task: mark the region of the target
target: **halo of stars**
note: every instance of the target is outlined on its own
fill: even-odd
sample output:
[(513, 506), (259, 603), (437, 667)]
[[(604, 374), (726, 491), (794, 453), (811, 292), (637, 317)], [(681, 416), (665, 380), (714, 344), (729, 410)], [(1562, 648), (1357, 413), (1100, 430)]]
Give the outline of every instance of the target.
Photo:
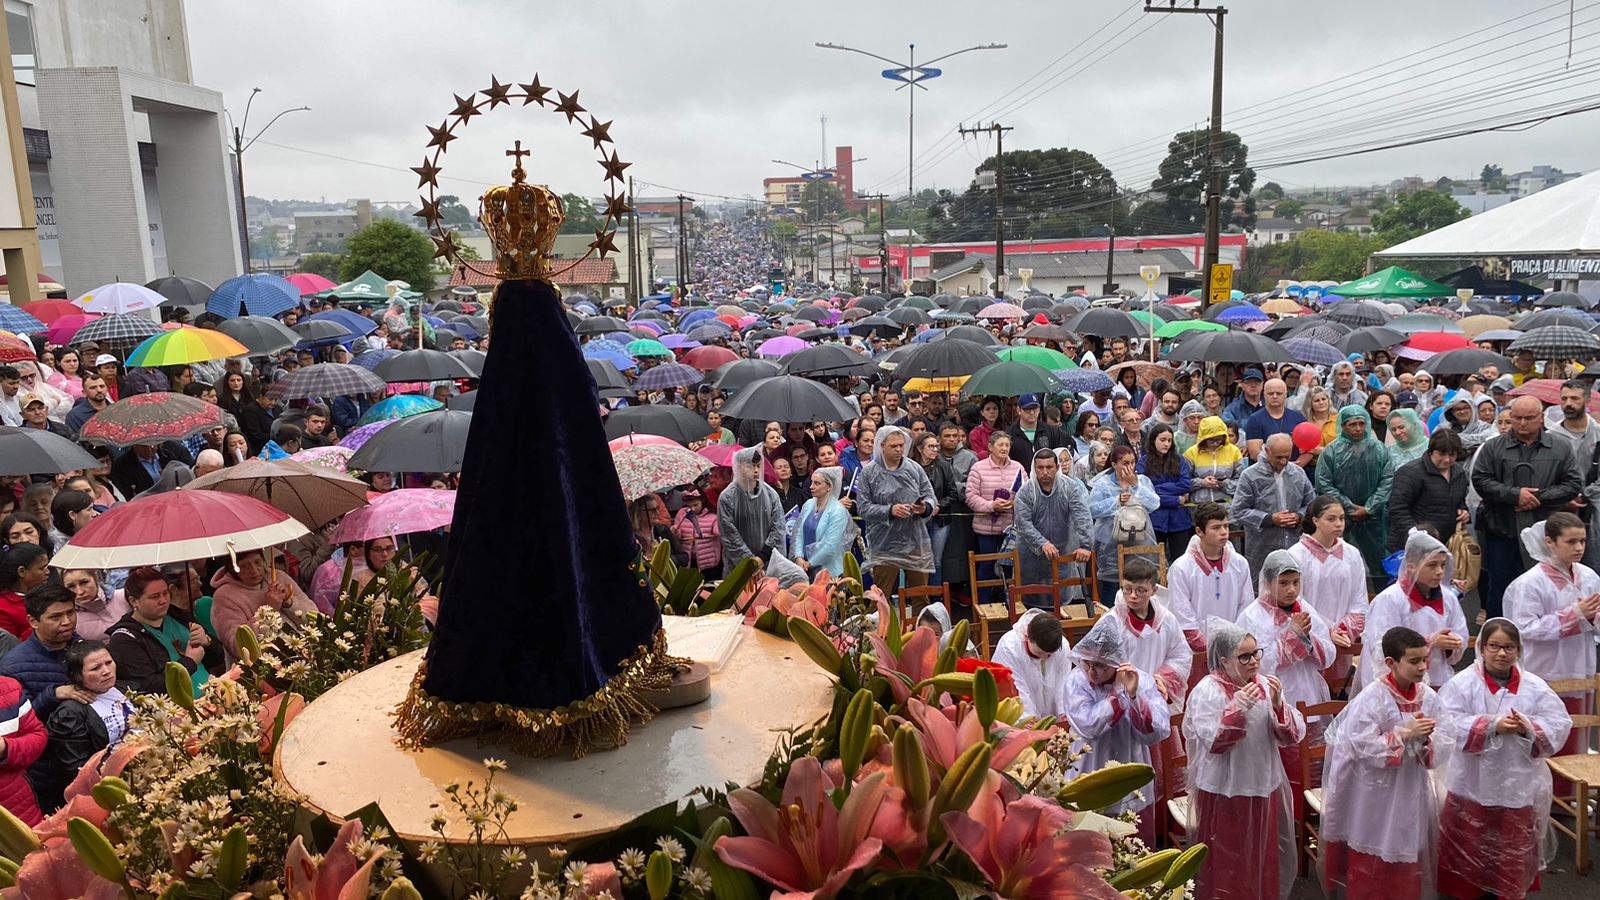
[[(450, 142), (459, 137), (455, 132), (473, 118), (502, 105), (510, 107), (520, 99), (522, 108), (534, 104), (566, 117), (566, 124), (583, 126), (581, 134), (593, 142), (606, 186), (604, 220), (583, 256), (551, 272), (553, 276), (563, 274), (593, 256), (603, 260), (608, 254), (619, 252), (614, 242), (617, 227), (631, 210), (622, 191), (623, 172), (632, 164), (619, 159), (608, 131), (614, 122), (600, 120), (581, 105), (577, 89), (570, 95), (541, 84), (537, 73), (530, 82), (504, 84), (492, 75), (490, 87), (462, 96), (454, 95), (455, 106), (438, 127), (426, 126), (430, 136), (422, 165), (410, 169), (419, 176), (418, 189), (427, 189), (416, 217), (424, 219), (436, 248), (434, 258), (445, 258), (480, 275), (494, 276), (493, 267), (481, 268), (462, 258), (453, 233), (443, 227), (438, 191), (438, 179), (444, 168), (440, 164)], [(556, 93), (555, 101), (547, 95)]]

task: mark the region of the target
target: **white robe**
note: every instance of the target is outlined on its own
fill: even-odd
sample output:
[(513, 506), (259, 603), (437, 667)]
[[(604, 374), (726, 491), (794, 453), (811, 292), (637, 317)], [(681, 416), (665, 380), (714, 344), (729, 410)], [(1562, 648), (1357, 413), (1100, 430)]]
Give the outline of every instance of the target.
[(1357, 676), (1357, 684), (1363, 688), (1386, 672), (1381, 644), (1383, 635), (1390, 629), (1399, 626), (1407, 627), (1421, 634), (1431, 645), (1436, 635), (1448, 628), (1461, 642), (1460, 648), (1448, 652), (1436, 646), (1431, 650), (1427, 682), (1434, 689), (1443, 685), (1453, 676), (1453, 668), (1463, 657), (1470, 638), (1465, 617), (1455, 592), (1447, 587), (1441, 588), (1443, 616), (1428, 607), (1413, 608), (1410, 600), (1397, 583), (1388, 587), (1374, 599), (1368, 612), (1362, 636), (1362, 656)]
[(1193, 656), (1180, 621), (1159, 601), (1151, 600), (1155, 618), (1141, 630), (1136, 631), (1131, 624), (1131, 615), (1119, 591), (1112, 613), (1119, 626), (1122, 648), (1129, 662), (1141, 671), (1166, 684), (1171, 700), (1167, 705), (1172, 714), (1182, 713)]
[[(1447, 737), (1454, 749), (1447, 768), (1446, 790), (1485, 806), (1548, 809), (1551, 784), (1549, 769), (1543, 761), (1565, 744), (1572, 726), (1571, 718), (1561, 701), (1542, 678), (1526, 670), (1519, 670), (1513, 684), (1492, 691), (1481, 668), (1476, 665), (1455, 675), (1439, 693), (1451, 728)], [(1500, 734), (1494, 730), (1499, 719), (1513, 713), (1523, 720), (1530, 734)]]
[(1365, 566), (1359, 550), (1342, 539), (1323, 561), (1303, 539), (1288, 551), (1301, 566), (1302, 587), (1301, 598), (1311, 605), (1334, 630), (1342, 623), (1352, 637), (1359, 637), (1369, 605)]
[(992, 657), (993, 662), (1006, 666), (1011, 670), (1026, 717), (1060, 716), (1065, 710), (1065, 681), (1072, 668), (1068, 642), (1064, 639), (1061, 647), (1052, 655), (1043, 659), (1035, 659), (1029, 656), (1024, 640), (1029, 622), (1034, 616), (1049, 613), (1043, 610), (1029, 610), (1023, 614), (1007, 633), (1000, 638)]
[(1321, 672), (1334, 662), (1336, 649), (1332, 642), (1328, 624), (1317, 610), (1307, 602), (1298, 605), (1309, 614), (1311, 621), (1309, 633), (1303, 636), (1296, 632), (1288, 616), (1268, 607), (1258, 600), (1247, 607), (1238, 619), (1238, 624), (1256, 638), (1258, 646), (1263, 650), (1260, 671), (1261, 676), (1274, 675), (1282, 682), (1286, 702), (1290, 704), (1303, 703), (1309, 705), (1327, 701), (1330, 697), (1329, 687)]
[(1214, 616), (1234, 623), (1245, 607), (1255, 599), (1256, 589), (1247, 560), (1229, 545), (1225, 545), (1223, 557), (1215, 568), (1202, 559), (1198, 535), (1191, 539), (1188, 550), (1177, 560), (1170, 563), (1167, 572), (1168, 601), (1170, 609), (1188, 631), (1204, 632), (1207, 621)]
[(1256, 680), (1264, 696), (1247, 710), (1236, 699), (1237, 691), (1215, 673), (1202, 680), (1190, 693), (1182, 729), (1188, 748), (1190, 787), (1221, 796), (1268, 797), (1288, 783), (1278, 748), (1299, 743), (1305, 732), (1305, 721), (1287, 700), (1280, 714), (1272, 709), (1269, 685), (1259, 675)]
[[(1074, 765), (1074, 773), (1086, 774), (1116, 763), (1152, 763), (1150, 747), (1170, 736), (1170, 722), (1165, 703), (1151, 675), (1141, 670), (1137, 691), (1131, 696), (1115, 682), (1101, 686), (1091, 684), (1084, 668), (1075, 666), (1066, 683), (1065, 714), (1073, 732), (1089, 744), (1091, 750)], [(1109, 815), (1148, 808), (1156, 798), (1155, 784), (1142, 789), (1143, 802), (1131, 795), (1104, 812)]]
[(1595, 619), (1584, 619), (1575, 607), (1579, 599), (1600, 591), (1600, 574), (1580, 563), (1574, 567), (1575, 581), (1555, 576), (1542, 563), (1523, 573), (1508, 586), (1504, 595), (1504, 615), (1518, 627), (1524, 648), (1519, 663), (1525, 670), (1548, 680), (1587, 678), (1596, 674), (1596, 635), (1600, 630)]
[(1336, 718), (1327, 737), (1329, 750), (1325, 760), (1323, 828), (1323, 844), (1345, 843), (1351, 850), (1394, 863), (1422, 862), (1424, 878), (1431, 884), (1441, 797), (1436, 795), (1431, 772), (1448, 754), (1448, 714), (1438, 694), (1425, 684), (1416, 685), (1416, 700), (1421, 715), (1437, 720), (1436, 732), (1427, 738), (1402, 739), (1396, 730), (1418, 713), (1403, 711), (1386, 677), (1367, 686)]

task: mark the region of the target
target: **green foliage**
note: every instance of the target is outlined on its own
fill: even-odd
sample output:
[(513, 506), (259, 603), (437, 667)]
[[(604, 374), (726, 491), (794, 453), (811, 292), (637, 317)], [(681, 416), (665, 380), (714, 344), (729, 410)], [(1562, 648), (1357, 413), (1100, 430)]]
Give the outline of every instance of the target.
[(1280, 279), (1349, 281), (1364, 274), (1368, 256), (1394, 243), (1383, 236), (1321, 230), (1307, 230), (1286, 241), (1252, 249), (1246, 255), (1243, 269), (1240, 275), (1243, 290), (1254, 291), (1269, 290)]
[[(1209, 130), (1199, 129), (1178, 133), (1169, 144), (1167, 157), (1161, 163), (1151, 189), (1166, 196), (1163, 213), (1169, 232), (1175, 225), (1200, 230), (1205, 224), (1204, 190), (1208, 181)], [(1255, 174), (1248, 166), (1248, 148), (1235, 133), (1224, 131), (1221, 135), (1221, 153), (1216, 163), (1224, 175), (1220, 218), (1223, 229), (1231, 225), (1249, 229), (1255, 222), (1254, 199), (1248, 196), (1254, 186)]]
[(1275, 200), (1283, 198), (1285, 193), (1281, 185), (1274, 181), (1269, 181), (1254, 192), (1257, 197), (1261, 200)]
[[(1128, 218), (1127, 203), (1120, 197), (1115, 177), (1092, 154), (1071, 147), (1007, 152), (1001, 161), (991, 156), (975, 169), (976, 174), (1004, 169), (1004, 209), (1008, 239), (1048, 239), (1086, 237), (1104, 234), (1104, 225), (1113, 219), (1121, 223)], [(928, 207), (928, 237), (933, 240), (981, 240), (993, 237), (996, 211), (996, 190), (973, 185), (958, 197), (941, 190)]]
[(1420, 191), (1400, 197), (1393, 207), (1374, 216), (1371, 223), (1390, 245), (1396, 244), (1468, 217), (1470, 212), (1452, 198), (1434, 191)]
[(805, 217), (817, 222), (830, 215), (837, 215), (845, 212), (845, 201), (841, 189), (831, 181), (818, 179), (806, 183), (801, 190), (800, 208)]
[(344, 258), (340, 255), (329, 253), (309, 253), (300, 257), (297, 267), (298, 272), (318, 274), (335, 281), (339, 281)]
[(1273, 215), (1280, 218), (1297, 219), (1303, 213), (1306, 203), (1300, 200), (1289, 199), (1277, 203), (1273, 210)]
[(475, 222), (475, 215), (461, 202), (459, 197), (455, 195), (440, 195), (439, 200), (439, 207), (442, 223), (446, 226), (454, 228), (469, 227)]
[(1446, 196), (1450, 196), (1455, 181), (1447, 176), (1441, 176), (1435, 181), (1433, 190)]
[(251, 257), (264, 259), (276, 256), (279, 251), (279, 229), (275, 226), (267, 226), (251, 243)]
[(563, 234), (592, 234), (601, 227), (603, 219), (589, 200), (577, 194), (570, 193), (561, 195), (565, 218), (561, 230)]
[(645, 568), (652, 591), (663, 613), (668, 615), (699, 616), (720, 612), (731, 607), (736, 597), (742, 592), (756, 572), (757, 564), (753, 558), (742, 559), (730, 573), (712, 587), (708, 588), (699, 570), (692, 567), (679, 567), (671, 560), (669, 543), (661, 540), (648, 557)]
[(348, 241), (348, 250), (341, 268), (341, 280), (346, 281), (354, 279), (369, 269), (388, 279), (398, 279), (409, 283), (412, 290), (426, 292), (434, 286), (434, 244), (423, 232), (391, 220), (380, 220), (353, 233)]

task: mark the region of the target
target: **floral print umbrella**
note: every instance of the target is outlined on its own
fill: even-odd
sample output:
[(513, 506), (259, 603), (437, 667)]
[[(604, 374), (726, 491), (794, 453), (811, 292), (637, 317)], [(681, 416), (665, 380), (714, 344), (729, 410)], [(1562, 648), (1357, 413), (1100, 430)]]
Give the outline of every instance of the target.
[(633, 444), (614, 449), (613, 458), (625, 500), (630, 502), (646, 495), (684, 484), (692, 483), (712, 467), (711, 461), (683, 447), (657, 444)]

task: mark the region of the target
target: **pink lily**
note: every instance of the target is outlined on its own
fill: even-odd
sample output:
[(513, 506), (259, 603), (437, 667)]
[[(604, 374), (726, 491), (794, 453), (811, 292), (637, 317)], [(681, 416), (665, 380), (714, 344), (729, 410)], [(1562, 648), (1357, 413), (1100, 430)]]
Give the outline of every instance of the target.
[(371, 874), (381, 855), (375, 854), (363, 864), (349, 849), (351, 843), (360, 839), (362, 832), (361, 820), (351, 819), (342, 826), (327, 854), (319, 864), (305, 848), (302, 837), (297, 836), (286, 854), (284, 878), (286, 900), (366, 900)]
[(55, 844), (28, 855), (17, 872), (13, 886), (0, 891), (0, 898), (7, 900), (68, 900), (75, 897), (84, 900), (117, 900), (123, 896), (122, 886), (96, 876), (79, 857), (69, 841), (61, 840)]
[(869, 835), (885, 796), (887, 775), (881, 772), (854, 785), (841, 808), (836, 809), (829, 795), (836, 787), (815, 758), (805, 756), (795, 761), (785, 782), (781, 807), (775, 807), (757, 792), (741, 788), (729, 795), (730, 806), (748, 836), (722, 836), (713, 847), (725, 863), (748, 872), (776, 886), (773, 900), (831, 900), (845, 885), (855, 872), (869, 866), (882, 852), (882, 840)]
[(582, 883), (572, 896), (572, 900), (593, 900), (602, 896), (617, 897), (623, 896), (623, 892), (620, 875), (614, 863), (604, 862), (587, 865), (584, 871)]
[[(966, 703), (935, 708), (914, 698), (907, 703), (907, 713), (924, 738), (925, 749), (931, 764), (941, 773), (948, 769), (962, 753), (978, 742), (990, 738), (985, 734), (975, 708)], [(990, 768), (1001, 773), (1027, 748), (1036, 742), (1049, 739), (1057, 733), (1056, 727), (1041, 730), (1010, 728), (1001, 723), (993, 726), (998, 737), (990, 761)]]
[(1113, 864), (1110, 841), (1102, 834), (1086, 831), (1064, 831), (1072, 823), (1072, 813), (1042, 798), (1026, 796), (1006, 804), (997, 793), (984, 792), (968, 812), (946, 812), (940, 819), (953, 842), (977, 865), (998, 897), (1008, 900), (1069, 897), (1084, 900), (1120, 900), (1122, 894), (1108, 884), (1095, 870), (1110, 868)]
[(892, 653), (886, 634), (891, 620), (888, 602), (875, 586), (869, 593), (873, 595), (878, 607), (878, 632), (865, 635), (873, 649), (878, 671), (885, 675), (897, 703), (904, 704), (911, 696), (911, 687), (933, 675), (939, 652), (939, 635), (930, 627), (918, 627), (902, 643), (899, 654)]

